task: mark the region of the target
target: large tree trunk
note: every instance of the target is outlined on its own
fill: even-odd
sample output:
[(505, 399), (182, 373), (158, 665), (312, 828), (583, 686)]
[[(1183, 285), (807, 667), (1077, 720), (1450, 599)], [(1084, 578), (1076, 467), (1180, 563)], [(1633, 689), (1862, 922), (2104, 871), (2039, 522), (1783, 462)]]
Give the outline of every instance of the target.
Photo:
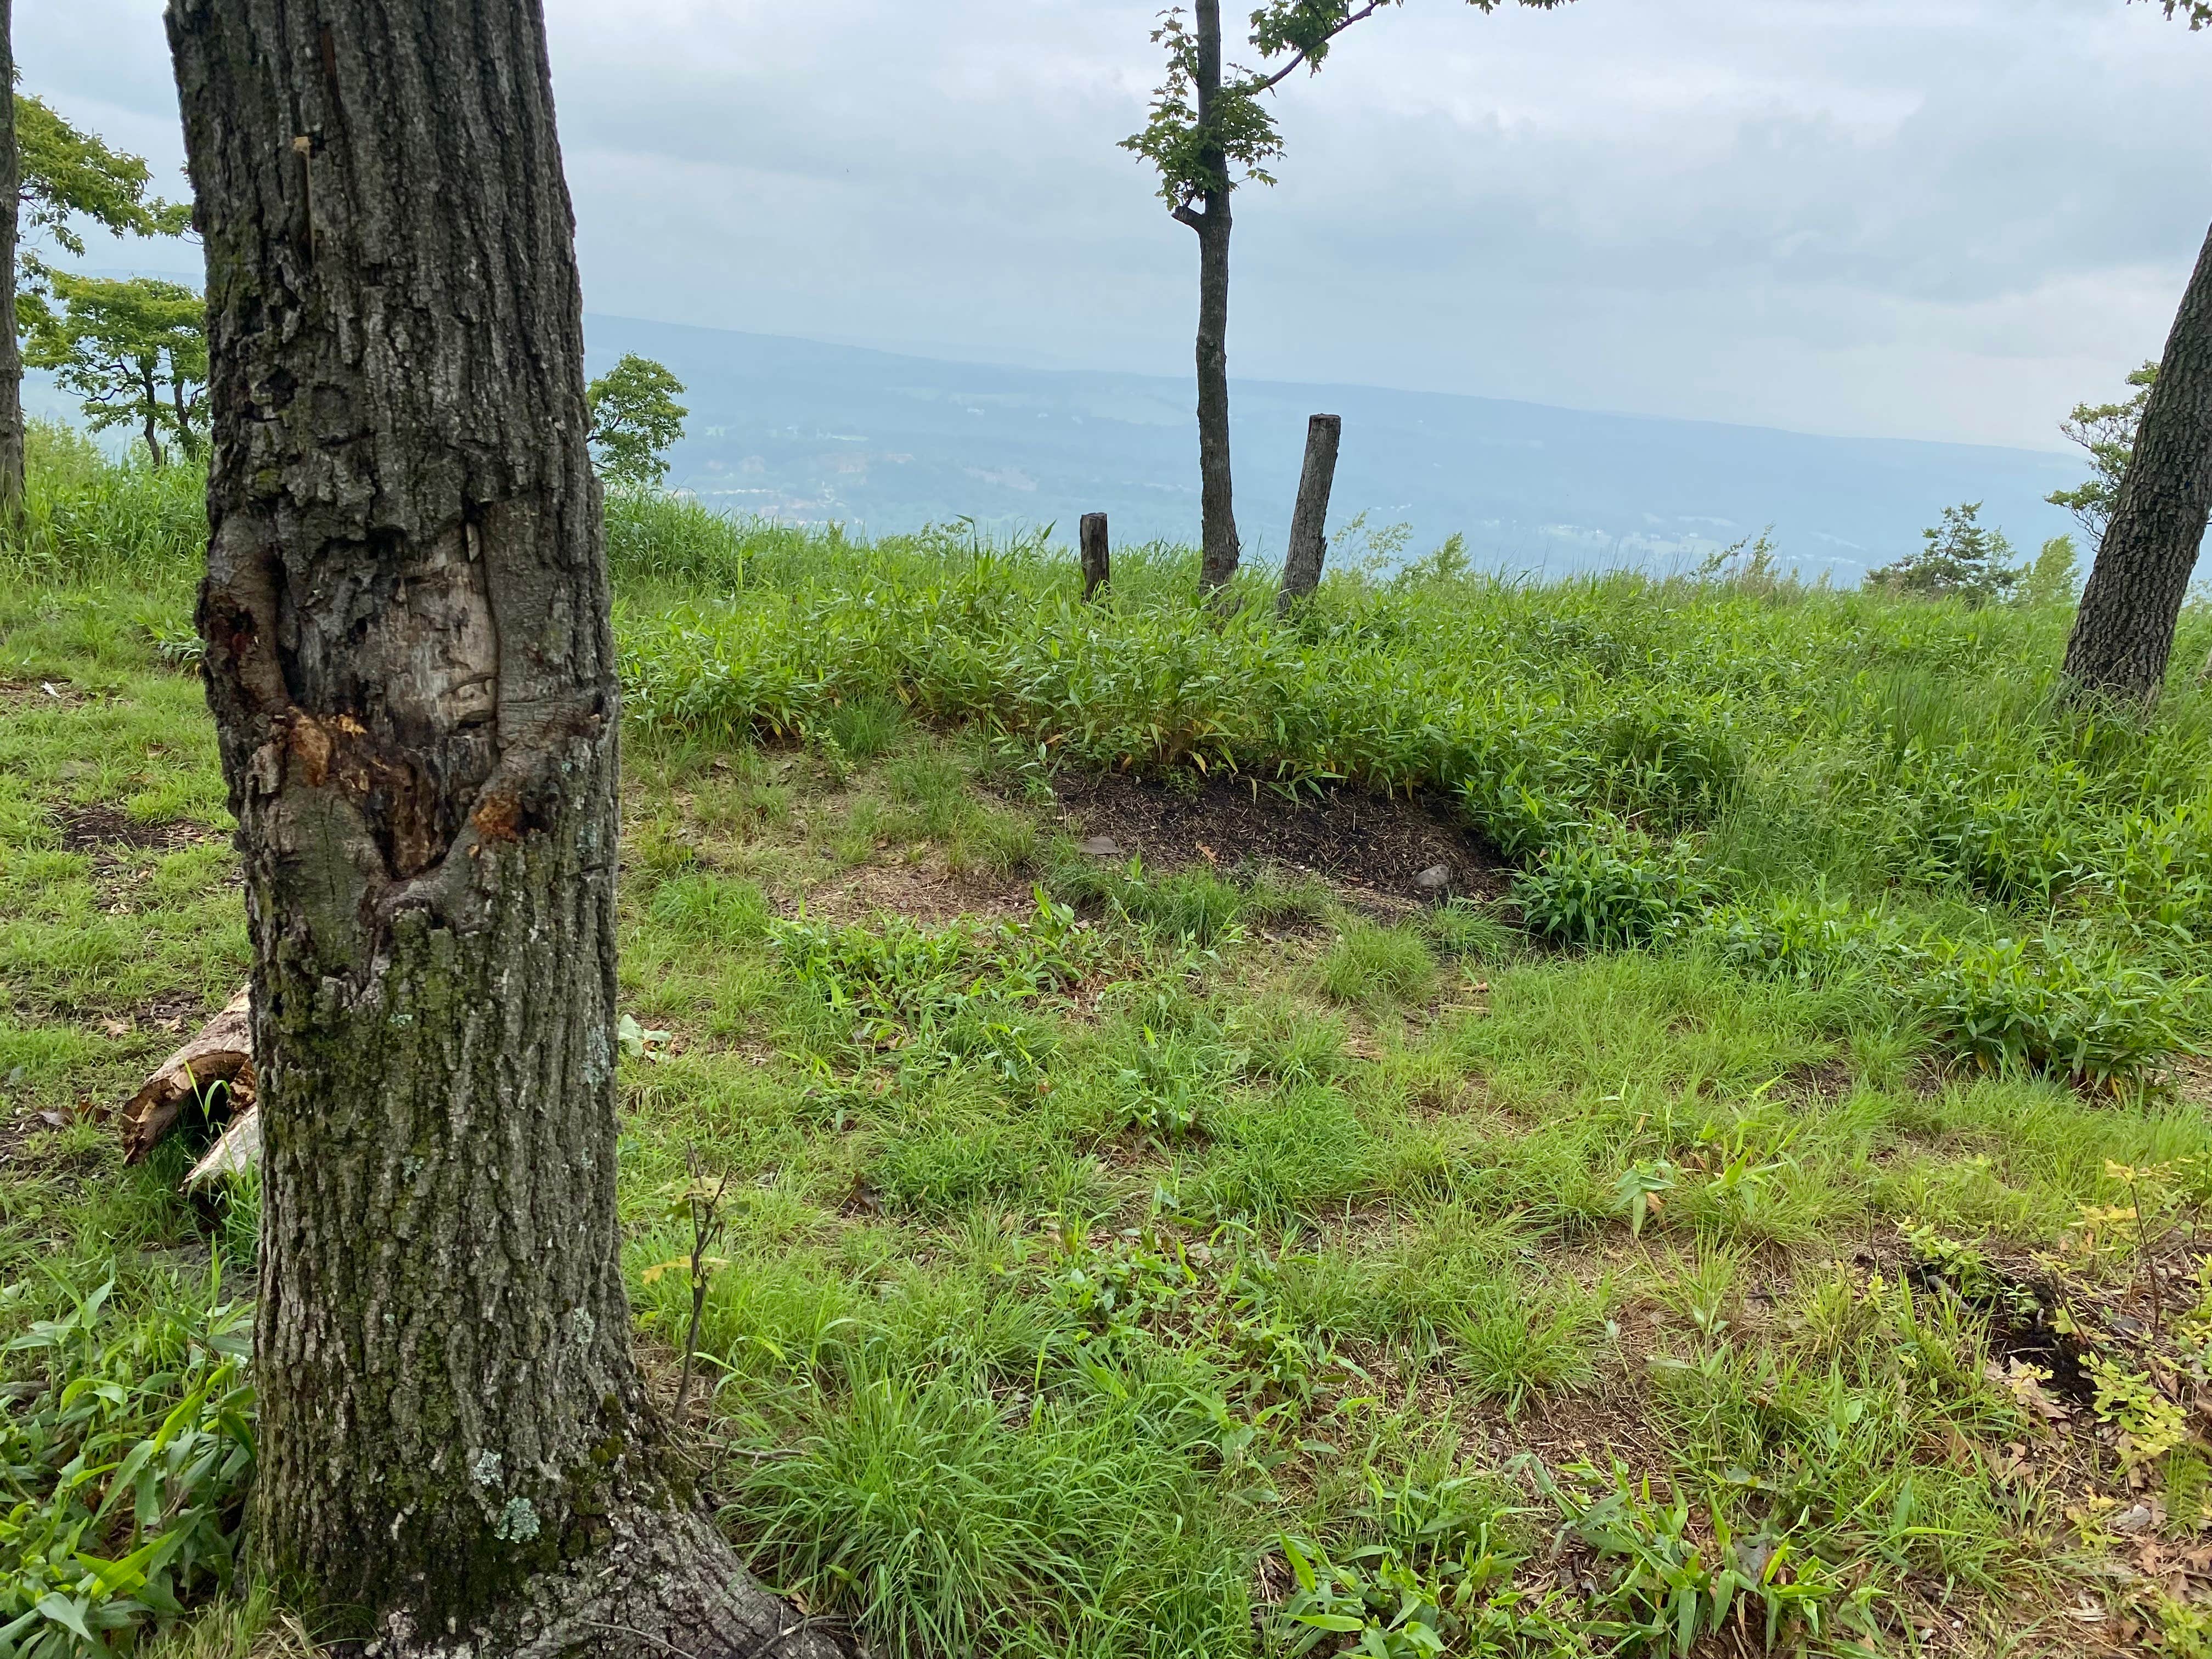
[(14, 526), (21, 508), (25, 486), (25, 439), (21, 401), (22, 362), (15, 313), (21, 182), (21, 167), (14, 109), (15, 72), (12, 49), (12, 0), (0, 0), (0, 530)]
[(207, 270), (211, 357), (210, 551), (199, 603), (207, 680), (246, 872), (264, 1161), (262, 1264), (255, 1341), (261, 1460), (253, 1517), (263, 1565), (369, 1615), (392, 1654), (830, 1654), (834, 1647), (755, 1587), (656, 1450), (618, 1265), (614, 1036), (617, 702), (599, 497), (587, 449), (579, 287), (537, 0), (172, 0), (168, 20)]
[(1278, 612), (1286, 612), (1296, 601), (1311, 594), (1318, 586), (1326, 557), (1326, 520), (1340, 441), (1341, 417), (1334, 415), (1316, 414), (1310, 417), (1307, 441), (1290, 531), (1278, 602)]
[(2209, 234), (2175, 319), (2135, 439), (2133, 453), (2079, 607), (2063, 664), (2066, 678), (2080, 691), (2142, 702), (2155, 697), (2163, 684), (2178, 619), (2212, 512), (2212, 232)]
[[(1206, 149), (1200, 161), (1219, 185), (1204, 193), (1202, 210), (1185, 216), (1198, 237), (1200, 257), (1200, 302), (1195, 350), (1200, 469), (1202, 545), (1201, 587), (1210, 594), (1233, 578), (1241, 558), (1233, 510), (1226, 351), (1232, 214), (1225, 158), (1217, 144)], [(1198, 45), (1197, 88), (1200, 128), (1209, 126), (1221, 81), (1220, 0), (1196, 0), (1195, 11)]]

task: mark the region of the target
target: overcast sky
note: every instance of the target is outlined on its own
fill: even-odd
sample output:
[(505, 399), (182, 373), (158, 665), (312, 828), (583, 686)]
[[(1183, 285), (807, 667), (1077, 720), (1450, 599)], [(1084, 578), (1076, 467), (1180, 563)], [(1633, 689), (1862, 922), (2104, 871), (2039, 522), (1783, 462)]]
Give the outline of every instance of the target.
[[(2212, 41), (2122, 0), (1578, 0), (1561, 12), (1480, 14), (1451, 0), (1412, 0), (1346, 35), (1322, 76), (1283, 88), (1281, 183), (1239, 195), (1230, 362), (1237, 375), (1376, 384), (1832, 432), (2057, 447), (2054, 422), (2077, 397), (2115, 392), (2125, 369), (2158, 349), (2212, 210)], [(1188, 371), (1195, 239), (1168, 218), (1146, 173), (1115, 142), (1139, 125), (1158, 67), (1145, 0), (548, 0), (556, 89), (590, 310), (1036, 365)], [(24, 88), (170, 170), (181, 156), (158, 0), (16, 0), (16, 51)], [(143, 249), (94, 251), (95, 264), (182, 264)]]

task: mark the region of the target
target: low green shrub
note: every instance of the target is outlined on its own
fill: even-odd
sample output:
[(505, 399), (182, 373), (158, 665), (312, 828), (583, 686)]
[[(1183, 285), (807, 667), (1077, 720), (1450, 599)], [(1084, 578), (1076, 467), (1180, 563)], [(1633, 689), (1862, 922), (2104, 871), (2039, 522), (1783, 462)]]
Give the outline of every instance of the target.
[(1523, 1558), (1493, 1546), (1486, 1528), (1456, 1554), (1415, 1565), (1386, 1545), (1370, 1545), (1330, 1554), (1312, 1542), (1282, 1536), (1278, 1546), (1292, 1574), (1293, 1588), (1274, 1619), (1281, 1653), (1292, 1659), (1316, 1653), (1353, 1653), (1379, 1659), (1434, 1659), (1446, 1654), (1536, 1659), (1586, 1652), (1573, 1617), (1579, 1610), (1554, 1589), (1540, 1595), (1515, 1588), (1512, 1579)]
[(1139, 1043), (1122, 1051), (1131, 1063), (1116, 1070), (1115, 1093), (1123, 1123), (1172, 1143), (1208, 1133), (1239, 1059), (1236, 1052), (1206, 1036), (1188, 1032), (1158, 1032), (1146, 1027)]
[(1588, 832), (1547, 847), (1533, 866), (1516, 873), (1513, 894), (1530, 932), (1565, 943), (1618, 949), (1647, 945), (1684, 929), (1713, 898), (1715, 890), (1691, 842), (1682, 838), (1662, 843), (1617, 821), (1600, 819)]
[(2129, 965), (2093, 944), (2048, 933), (1946, 947), (1930, 966), (1919, 1006), (1957, 1054), (1990, 1067), (2020, 1066), (2051, 1071), (2106, 1086), (2142, 1076), (2176, 1053), (2194, 1052), (2191, 1004), (2202, 996), (2202, 981), (2175, 983), (2153, 970)]
[(1904, 923), (1887, 912), (1861, 910), (1816, 884), (1811, 891), (1783, 891), (1715, 908), (1697, 929), (1695, 938), (1733, 966), (1812, 983), (1825, 983), (1881, 974), (1903, 946)]
[(1531, 1475), (1559, 1510), (1562, 1539), (1571, 1538), (1595, 1556), (1600, 1580), (1589, 1631), (1626, 1659), (1686, 1659), (1706, 1636), (1717, 1636), (1741, 1609), (1759, 1626), (1768, 1651), (1783, 1635), (1817, 1641), (1854, 1608), (1844, 1582), (1817, 1556), (1799, 1547), (1784, 1529), (1738, 1538), (1717, 1502), (1701, 1524), (1686, 1498), (1656, 1498), (1648, 1479), (1637, 1483), (1617, 1461), (1604, 1472), (1586, 1464), (1570, 1468), (1563, 1484), (1530, 1462)]
[(0, 1492), (9, 1507), (0, 1517), (0, 1650), (26, 1659), (69, 1659), (129, 1649), (137, 1633), (179, 1618), (188, 1599), (232, 1583), (242, 1529), (244, 1499), (254, 1470), (250, 1307), (210, 1298), (203, 1310), (184, 1295), (125, 1319), (112, 1310), (112, 1279), (79, 1297), (61, 1318), (33, 1322), (7, 1347), (19, 1379), (0, 1421)]

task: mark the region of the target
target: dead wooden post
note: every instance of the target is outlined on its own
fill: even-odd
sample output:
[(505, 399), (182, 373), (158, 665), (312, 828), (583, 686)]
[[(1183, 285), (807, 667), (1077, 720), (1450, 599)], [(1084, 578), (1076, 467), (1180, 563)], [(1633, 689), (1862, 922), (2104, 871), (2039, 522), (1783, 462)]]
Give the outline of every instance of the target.
[(1341, 418), (1337, 415), (1316, 414), (1310, 417), (1304, 463), (1290, 532), (1285, 561), (1278, 600), (1279, 612), (1287, 611), (1293, 601), (1313, 593), (1320, 581), (1326, 552), (1325, 523), (1340, 439)]
[(1079, 551), (1084, 580), (1084, 599), (1088, 604), (1110, 582), (1110, 558), (1107, 515), (1102, 512), (1082, 514), (1079, 522)]

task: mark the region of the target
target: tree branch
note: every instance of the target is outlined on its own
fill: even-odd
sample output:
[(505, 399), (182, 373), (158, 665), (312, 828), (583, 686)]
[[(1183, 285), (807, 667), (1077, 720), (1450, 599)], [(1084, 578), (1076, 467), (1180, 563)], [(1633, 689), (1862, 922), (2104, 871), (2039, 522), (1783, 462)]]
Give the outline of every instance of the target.
[(1171, 215), (1177, 222), (1196, 231), (1202, 229), (1206, 217), (1206, 214), (1192, 206), (1188, 201), (1171, 207)]
[[(1280, 70), (1267, 77), (1249, 83), (1245, 90), (1254, 94), (1272, 89), (1307, 61), (1310, 51), (1302, 49)], [(1369, 3), (1358, 11), (1348, 15), (1324, 36), (1321, 44), (1326, 45), (1354, 24), (1370, 15), (1392, 0), (1370, 0)]]

